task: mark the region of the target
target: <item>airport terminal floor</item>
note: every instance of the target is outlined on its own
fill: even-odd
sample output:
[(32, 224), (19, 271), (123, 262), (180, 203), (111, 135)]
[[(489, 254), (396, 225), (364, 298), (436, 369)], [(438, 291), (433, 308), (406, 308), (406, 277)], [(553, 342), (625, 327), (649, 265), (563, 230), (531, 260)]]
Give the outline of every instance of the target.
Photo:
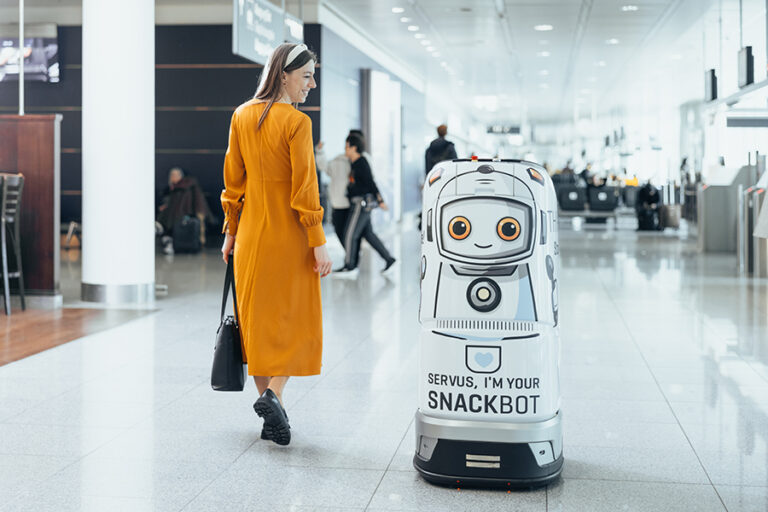
[[(733, 257), (697, 253), (694, 240), (676, 232), (652, 233), (607, 229), (576, 231), (565, 225), (561, 228), (562, 270), (560, 294), (565, 465), (560, 481), (544, 488), (508, 492), (437, 487), (425, 482), (412, 467), (414, 447), (413, 419), (416, 406), (419, 287), (419, 234), (413, 228), (390, 234), (386, 241), (400, 261), (391, 278), (379, 275), (380, 259), (365, 249), (358, 279), (331, 277), (322, 282), (325, 330), (322, 375), (290, 380), (284, 396), (294, 438), (287, 448), (259, 439), (261, 421), (251, 408), (258, 395), (251, 381), (243, 393), (218, 393), (210, 390), (209, 375), (224, 267), (216, 250), (199, 255), (157, 256), (157, 280), (170, 288), (152, 312), (0, 368), (0, 511), (77, 511), (430, 510), (577, 511), (759, 511), (768, 509), (768, 281), (745, 281), (735, 277)], [(65, 282), (78, 283), (78, 261), (61, 268)], [(342, 248), (336, 246), (333, 255), (338, 261)]]

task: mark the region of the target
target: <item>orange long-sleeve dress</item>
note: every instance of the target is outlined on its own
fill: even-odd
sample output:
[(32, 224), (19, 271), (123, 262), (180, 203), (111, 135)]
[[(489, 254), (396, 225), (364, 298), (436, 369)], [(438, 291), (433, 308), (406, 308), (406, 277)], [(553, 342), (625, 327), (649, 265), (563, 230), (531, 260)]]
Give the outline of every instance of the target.
[(315, 262), (312, 248), (325, 243), (314, 158), (311, 123), (309, 117), (289, 104), (274, 103), (258, 131), (258, 120), (267, 104), (251, 100), (238, 107), (233, 115), (224, 166), (224, 189), (221, 200), (225, 215), (224, 231), (236, 236), (234, 251), (234, 269), (241, 334), (249, 375), (266, 376), (302, 376), (320, 374), (322, 352), (322, 322), (320, 277), (313, 269)]

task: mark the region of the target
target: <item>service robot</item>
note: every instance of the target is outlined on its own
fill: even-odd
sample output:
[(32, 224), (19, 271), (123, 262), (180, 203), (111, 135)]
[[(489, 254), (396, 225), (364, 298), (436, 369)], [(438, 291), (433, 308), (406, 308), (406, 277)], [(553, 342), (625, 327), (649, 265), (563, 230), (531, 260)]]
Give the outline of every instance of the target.
[(537, 164), (517, 160), (479, 159), (440, 162), (428, 174), (423, 191), (420, 322), (422, 326), (420, 342), (419, 406), (415, 420), (416, 440), (415, 468), (430, 482), (455, 486), (528, 487), (546, 484), (558, 478), (563, 465), (559, 375), (558, 278), (560, 272), (556, 197), (554, 187), (545, 170)]

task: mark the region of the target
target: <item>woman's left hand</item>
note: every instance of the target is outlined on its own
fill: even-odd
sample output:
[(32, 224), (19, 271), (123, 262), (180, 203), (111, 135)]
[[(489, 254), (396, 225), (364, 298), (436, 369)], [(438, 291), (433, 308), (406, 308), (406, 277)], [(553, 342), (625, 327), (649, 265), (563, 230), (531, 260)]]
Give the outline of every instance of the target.
[(384, 202), (383, 201), (379, 203), (379, 207), (384, 211), (388, 211), (389, 209), (388, 205)]

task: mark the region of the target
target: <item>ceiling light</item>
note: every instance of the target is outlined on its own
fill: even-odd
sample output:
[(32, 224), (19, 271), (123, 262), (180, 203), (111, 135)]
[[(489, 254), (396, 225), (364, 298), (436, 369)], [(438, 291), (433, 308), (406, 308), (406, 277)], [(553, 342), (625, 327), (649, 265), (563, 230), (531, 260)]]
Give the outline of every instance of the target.
[(534, 30), (539, 31), (549, 31), (553, 30), (553, 26), (548, 24), (542, 24), (534, 26)]
[(447, 64), (445, 61), (443, 61), (439, 64), (444, 67), (448, 65)]
[(420, 44), (424, 45), (422, 46), (427, 46), (431, 45), (431, 41), (424, 39), (420, 41)]
[(548, 57), (550, 56), (550, 52), (548, 51), (541, 51), (537, 53), (537, 56), (542, 57)]
[(393, 7), (392, 10), (393, 13), (397, 14), (402, 13), (404, 12), (404, 8), (400, 7)]
[(429, 52), (432, 52), (436, 49), (432, 46), (428, 46), (427, 48), (426, 46), (426, 50)]
[(633, 12), (638, 10), (638, 6), (636, 5), (625, 5), (620, 9), (624, 12)]
[(611, 45), (615, 45), (619, 44), (619, 40), (615, 38), (610, 38), (605, 41), (606, 44)]
[(549, 71), (547, 70), (540, 70), (539, 73), (539, 75), (543, 76), (547, 76), (549, 75)]
[(424, 34), (420, 33), (417, 33), (413, 36), (417, 39), (422, 39), (426, 37)]
[(401, 17), (400, 20), (401, 22), (406, 23), (410, 22), (411, 20), (411, 18), (405, 17)]
[(606, 67), (607, 64), (606, 63), (604, 60), (600, 60), (595, 63), (596, 66), (601, 67)]
[(409, 25), (408, 28), (409, 31), (416, 32), (419, 30), (419, 27), (415, 25)]

